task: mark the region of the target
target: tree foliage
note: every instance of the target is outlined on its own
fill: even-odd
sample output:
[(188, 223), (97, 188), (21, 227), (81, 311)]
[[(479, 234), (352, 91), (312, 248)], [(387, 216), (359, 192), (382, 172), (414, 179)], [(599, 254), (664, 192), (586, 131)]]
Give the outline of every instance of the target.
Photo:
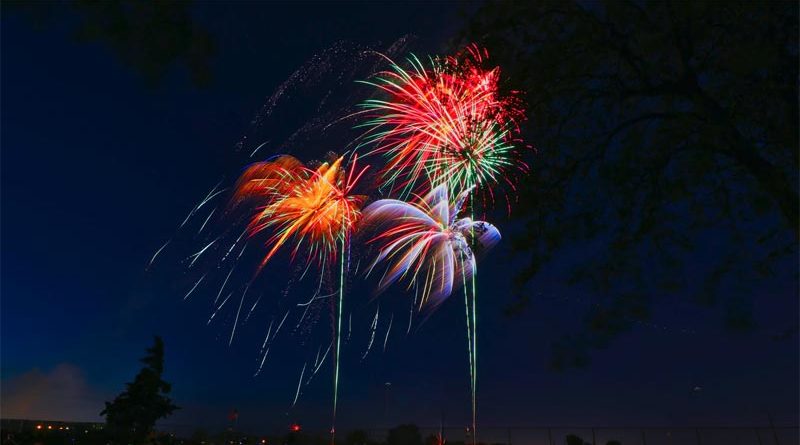
[(368, 435), (366, 431), (362, 430), (353, 430), (348, 433), (344, 442), (348, 445), (368, 445), (371, 443)]
[(108, 429), (121, 440), (126, 440), (136, 444), (143, 443), (152, 430), (157, 420), (168, 416), (179, 407), (173, 404), (171, 399), (167, 395), (171, 390), (171, 385), (162, 379), (164, 347), (161, 337), (155, 337), (153, 346), (148, 349), (146, 356), (141, 359), (144, 366), (135, 377), (134, 381), (126, 385), (126, 390), (117, 396), (113, 402), (106, 402), (106, 406), (100, 415), (105, 416)]
[(797, 251), (798, 217), (798, 4), (794, 2), (703, 1), (683, 2), (650, 2), (628, 1), (583, 2), (558, 0), (529, 2), (487, 2), (476, 11), (464, 37), (484, 44), (509, 81), (508, 87), (524, 91), (530, 112), (524, 139), (536, 145), (532, 173), (524, 182), (517, 213), (527, 230), (513, 242), (528, 264), (518, 276), (519, 302), (510, 311), (520, 313), (531, 301), (530, 282), (561, 251), (575, 245), (585, 246), (568, 283), (601, 296), (585, 319), (582, 328), (554, 346), (553, 364), (558, 368), (587, 364), (587, 351), (607, 344), (611, 339), (649, 316), (653, 298), (691, 294), (698, 303), (723, 305), (727, 327), (744, 330), (753, 326), (751, 299), (756, 287), (793, 262)]
[(422, 445), (423, 443), (421, 434), (418, 427), (412, 424), (403, 424), (389, 430), (386, 441), (387, 445)]
[(144, 2), (133, 0), (108, 0), (104, 1), (74, 0), (59, 3), (49, 2), (29, 2), (18, 0), (11, 0), (3, 3), (4, 11), (19, 13), (30, 20), (39, 28), (67, 25), (72, 35), (77, 41), (104, 44), (124, 64), (134, 70), (151, 86), (157, 86), (171, 70), (179, 66), (186, 68), (194, 84), (200, 87), (209, 84), (212, 79), (211, 61), (215, 52), (215, 46), (211, 33), (193, 17), (191, 1), (166, 0), (155, 2)]

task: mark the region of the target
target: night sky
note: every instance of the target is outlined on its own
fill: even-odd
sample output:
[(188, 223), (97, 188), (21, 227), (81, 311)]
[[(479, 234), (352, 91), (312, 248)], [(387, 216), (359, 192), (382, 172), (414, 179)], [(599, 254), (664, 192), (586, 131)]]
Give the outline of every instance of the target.
[[(177, 253), (147, 272), (146, 263), (193, 207), (234, 163), (233, 148), (251, 128), (249, 123), (269, 95), (303, 63), (340, 40), (383, 48), (406, 34), (416, 35), (415, 52), (440, 52), (459, 28), (461, 9), (450, 3), (402, 5), (244, 6), (197, 5), (197, 19), (212, 32), (216, 46), (211, 85), (196, 88), (181, 68), (172, 69), (160, 84), (151, 88), (103, 44), (78, 42), (68, 36), (69, 17), (39, 29), (19, 14), (4, 14), (2, 25), (2, 358), (3, 417), (96, 420), (103, 406), (136, 374), (142, 354), (154, 335), (162, 335), (166, 348), (166, 380), (174, 384), (172, 397), (183, 408), (165, 422), (180, 428), (198, 425), (223, 425), (231, 408), (239, 409), (241, 426), (255, 430), (279, 429), (295, 420), (320, 430), (327, 425), (331, 401), (330, 367), (323, 368), (292, 410), (291, 403), (304, 357), (315, 354), (318, 342), (308, 341), (305, 349), (272, 354), (262, 374), (253, 378), (266, 315), (241, 331), (229, 347), (230, 323), (207, 323), (210, 292), (184, 302), (180, 268), (167, 263), (181, 258)], [(550, 344), (565, 334), (592, 302), (593, 294), (563, 285), (561, 263), (579, 261), (582, 251), (561, 253), (533, 284), (539, 298), (518, 318), (503, 313), (514, 300), (510, 281), (521, 263), (503, 242), (480, 267), (479, 395), (480, 425), (765, 425), (768, 413), (779, 423), (796, 423), (798, 396), (797, 338), (773, 342), (770, 337), (797, 318), (796, 282), (784, 273), (756, 296), (755, 320), (765, 329), (740, 334), (724, 331), (719, 308), (700, 308), (679, 295), (654, 307), (653, 318), (594, 354), (588, 368), (556, 372), (548, 368)], [(379, 427), (408, 421), (427, 426), (439, 424), (466, 425), (469, 421), (469, 392), (461, 299), (453, 297), (408, 337), (401, 327), (384, 352), (379, 346), (364, 360), (343, 360), (340, 425)], [(371, 315), (375, 302), (365, 290), (348, 298)], [(494, 221), (506, 234), (519, 229), (501, 212)], [(370, 320), (358, 319), (362, 344)], [(702, 262), (709, 251), (684, 260)], [(385, 382), (391, 382), (387, 411)], [(265, 292), (281, 293), (281, 283)]]

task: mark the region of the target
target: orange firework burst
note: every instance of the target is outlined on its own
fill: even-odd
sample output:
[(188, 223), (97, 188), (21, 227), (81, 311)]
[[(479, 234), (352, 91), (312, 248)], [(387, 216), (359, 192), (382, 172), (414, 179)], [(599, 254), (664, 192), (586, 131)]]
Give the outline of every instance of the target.
[(338, 252), (337, 242), (348, 238), (360, 216), (365, 196), (349, 194), (367, 167), (356, 173), (356, 163), (347, 171), (342, 167), (343, 156), (330, 163), (325, 162), (315, 169), (307, 168), (300, 160), (288, 155), (282, 155), (272, 160), (254, 164), (247, 168), (238, 181), (234, 197), (236, 201), (253, 199), (259, 203), (247, 229), (251, 236), (269, 230), (273, 235), (265, 242), (269, 249), (259, 267), (259, 271), (289, 239), (294, 239), (292, 258), (296, 256), (302, 246), (307, 245), (309, 261), (316, 258), (322, 265), (327, 260), (334, 260)]

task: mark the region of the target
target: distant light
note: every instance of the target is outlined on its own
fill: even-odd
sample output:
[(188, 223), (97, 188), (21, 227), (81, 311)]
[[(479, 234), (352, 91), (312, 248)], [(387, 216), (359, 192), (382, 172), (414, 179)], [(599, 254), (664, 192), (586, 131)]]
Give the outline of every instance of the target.
[(66, 426), (65, 429), (68, 430), (70, 429), (69, 426)]
[(266, 444), (266, 439), (262, 439), (261, 442), (262, 444)]
[(36, 429), (42, 429), (43, 427), (42, 425), (38, 425), (37, 424)]
[(296, 424), (292, 424), (290, 428), (292, 429), (290, 430), (294, 432), (298, 432), (301, 430), (301, 426), (299, 424), (295, 423)]
[(47, 429), (48, 427), (48, 429), (52, 429), (52, 425), (48, 425)]

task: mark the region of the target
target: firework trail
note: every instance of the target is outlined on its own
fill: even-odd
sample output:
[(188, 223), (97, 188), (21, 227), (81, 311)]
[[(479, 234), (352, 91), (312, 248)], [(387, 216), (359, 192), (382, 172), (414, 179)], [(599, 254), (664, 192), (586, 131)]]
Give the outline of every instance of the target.
[(157, 250), (151, 258), (146, 267), (146, 270), (150, 268), (156, 259), (159, 254), (164, 250), (171, 241), (172, 240), (168, 240)]
[[(337, 412), (345, 274), (346, 253), (349, 248), (350, 237), (361, 214), (360, 209), (367, 197), (350, 194), (367, 167), (357, 171), (355, 157), (349, 170), (342, 168), (343, 156), (330, 163), (325, 162), (313, 171), (293, 156), (283, 155), (272, 160), (254, 164), (247, 168), (238, 181), (234, 195), (234, 205), (255, 200), (257, 210), (252, 217), (247, 230), (251, 236), (267, 231), (272, 234), (265, 244), (268, 250), (258, 268), (259, 272), (288, 240), (295, 239), (290, 258), (295, 258), (300, 248), (305, 246), (309, 264), (315, 260), (322, 271), (339, 258), (339, 280), (335, 327), (333, 425), (331, 432), (335, 435), (335, 421)], [(295, 400), (299, 394), (301, 375)]]
[(441, 184), (416, 201), (409, 203), (392, 199), (379, 200), (364, 209), (364, 224), (377, 226), (381, 233), (369, 241), (382, 246), (369, 271), (385, 261), (388, 265), (379, 283), (379, 291), (404, 278), (412, 286), (421, 287), (419, 309), (427, 305), (435, 307), (442, 303), (459, 284), (464, 288), (473, 421), (473, 439), (475, 435), (477, 405), (476, 400), (477, 368), (476, 345), (476, 297), (474, 278), (477, 272), (474, 249), (487, 250), (500, 241), (500, 232), (489, 223), (474, 220), (468, 217), (458, 218), (458, 214), (469, 191), (461, 193), (455, 201), (450, 201), (447, 184)]
[(362, 356), (362, 362), (369, 353), (374, 342), (376, 334), (378, 321), (380, 310), (380, 305), (378, 305), (376, 311), (375, 315), (372, 322), (370, 326), (370, 339), (366, 349)]
[(206, 275), (204, 275), (196, 282), (195, 283), (183, 298), (183, 300), (189, 299), (188, 298), (200, 284), (205, 278)]
[(294, 399), (290, 407), (294, 407), (299, 397), (304, 374), (306, 369), (307, 361), (303, 366), (298, 382), (296, 391)]

